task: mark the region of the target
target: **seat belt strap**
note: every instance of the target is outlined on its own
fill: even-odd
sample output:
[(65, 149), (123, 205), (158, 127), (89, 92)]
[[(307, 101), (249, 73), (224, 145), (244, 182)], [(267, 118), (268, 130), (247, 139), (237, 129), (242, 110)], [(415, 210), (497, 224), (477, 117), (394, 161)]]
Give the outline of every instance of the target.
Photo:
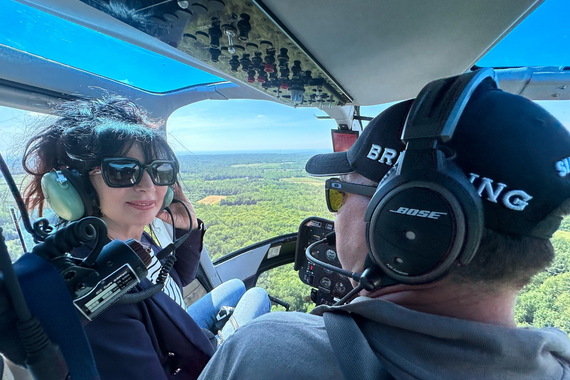
[(350, 314), (334, 312), (325, 312), (323, 315), (325, 326), (335, 354), (346, 380), (364, 380), (387, 379), (393, 379), (382, 365), (379, 359), (373, 351), (364, 335)]

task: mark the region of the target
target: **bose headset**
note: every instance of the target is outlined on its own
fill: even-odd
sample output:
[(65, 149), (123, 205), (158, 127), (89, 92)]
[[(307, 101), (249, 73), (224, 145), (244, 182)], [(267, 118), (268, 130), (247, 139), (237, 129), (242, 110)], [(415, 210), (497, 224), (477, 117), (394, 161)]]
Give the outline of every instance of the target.
[[(93, 215), (93, 208), (97, 203), (97, 197), (94, 191), (90, 191), (84, 184), (85, 180), (76, 169), (60, 169), (58, 170), (53, 170), (43, 175), (41, 182), (42, 191), (50, 207), (58, 216), (67, 221), (73, 221), (83, 217)], [(161, 210), (167, 207), (173, 202), (174, 192), (171, 186), (169, 186), (162, 205)]]
[(419, 284), (433, 281), (444, 275), (456, 262), (464, 266), (471, 261), (478, 247), (483, 228), (483, 208), (481, 199), (467, 177), (445, 153), (441, 144), (451, 140), (462, 113), (475, 89), (488, 77), (497, 83), (493, 69), (483, 69), (470, 73), (434, 81), (424, 87), (414, 102), (408, 115), (402, 135), (403, 142), (407, 144), (396, 165), (383, 179), (371, 200), (365, 215), (366, 226), (366, 237), (369, 249), (367, 266), (377, 266), (381, 268), (382, 286), (397, 283), (406, 284)]

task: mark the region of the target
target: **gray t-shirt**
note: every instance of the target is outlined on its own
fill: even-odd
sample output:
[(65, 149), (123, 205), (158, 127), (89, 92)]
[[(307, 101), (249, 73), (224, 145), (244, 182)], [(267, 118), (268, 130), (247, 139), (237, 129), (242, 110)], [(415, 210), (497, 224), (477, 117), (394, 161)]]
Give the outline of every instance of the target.
[[(545, 379), (570, 380), (570, 338), (558, 329), (510, 328), (417, 312), (389, 302), (363, 297), (359, 297), (350, 304), (338, 308), (363, 316), (369, 321), (362, 326), (362, 331), (388, 371), (395, 379), (455, 379), (540, 380)], [(277, 312), (264, 315), (243, 326), (220, 347), (202, 373), (199, 379), (249, 379), (316, 379), (339, 380), (343, 378), (342, 372), (334, 353), (322, 317), (317, 315), (294, 312)], [(320, 314), (329, 308), (320, 306), (315, 311)]]

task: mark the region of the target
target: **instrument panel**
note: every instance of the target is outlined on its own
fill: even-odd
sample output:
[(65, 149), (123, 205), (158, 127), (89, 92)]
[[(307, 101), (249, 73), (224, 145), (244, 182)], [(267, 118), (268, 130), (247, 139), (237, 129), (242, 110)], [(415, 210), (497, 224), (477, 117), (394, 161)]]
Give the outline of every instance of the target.
[(312, 258), (336, 267), (341, 268), (335, 245), (325, 242), (316, 245), (311, 248), (309, 254), (309, 258), (307, 258), (306, 251), (309, 246), (314, 243), (321, 240), (334, 231), (334, 225), (333, 221), (317, 217), (311, 217), (304, 220), (299, 227), (296, 250), (294, 270), (298, 270), (299, 276), (302, 282), (312, 287), (311, 294), (311, 300), (318, 305), (324, 304), (331, 305), (335, 303), (353, 289), (348, 277), (318, 265)]
[(272, 13), (261, 0), (213, 0), (173, 1), (141, 0), (130, 2), (115, 2), (111, 0), (80, 0), (140, 30), (241, 81), (266, 93), (283, 103), (295, 106), (326, 107), (348, 104), (353, 100), (333, 79), (322, 65), (309, 53), (298, 39)]

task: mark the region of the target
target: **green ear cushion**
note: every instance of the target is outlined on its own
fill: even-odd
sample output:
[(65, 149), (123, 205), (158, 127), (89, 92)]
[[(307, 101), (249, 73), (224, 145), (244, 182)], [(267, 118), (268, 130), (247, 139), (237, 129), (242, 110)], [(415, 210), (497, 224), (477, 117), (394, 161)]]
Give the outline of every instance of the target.
[(174, 196), (174, 190), (169, 186), (166, 194), (162, 205), (162, 209), (166, 208), (167, 207), (172, 203)]
[(85, 208), (81, 197), (78, 192), (66, 177), (59, 171), (51, 171), (43, 176), (41, 180), (41, 185), (43, 193), (51, 209), (64, 220), (71, 221), (81, 218), (85, 213)]

